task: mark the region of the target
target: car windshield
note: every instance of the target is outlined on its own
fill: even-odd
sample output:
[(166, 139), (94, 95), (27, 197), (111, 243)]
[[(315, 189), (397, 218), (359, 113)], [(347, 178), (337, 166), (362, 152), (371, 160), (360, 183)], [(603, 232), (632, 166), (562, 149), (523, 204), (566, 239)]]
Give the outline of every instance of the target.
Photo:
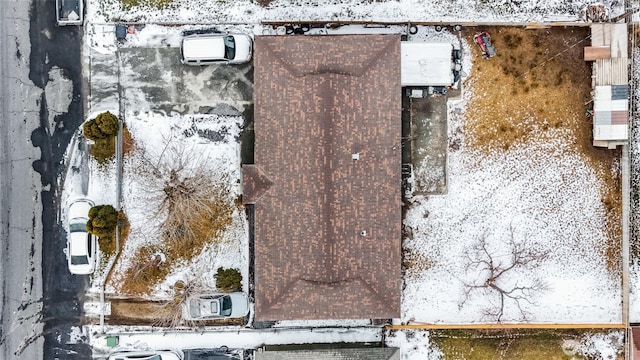
[(89, 261), (87, 256), (71, 256), (71, 264), (74, 265), (85, 265), (89, 264)]
[(82, 222), (74, 222), (76, 223), (72, 223), (68, 226), (70, 227), (70, 232), (86, 232), (86, 224)]
[(220, 308), (221, 308), (220, 315), (225, 316), (230, 316), (231, 314), (231, 300), (230, 296), (227, 295), (220, 298), (221, 305)]
[(196, 299), (192, 299), (189, 304), (189, 311), (191, 315), (193, 318), (197, 318), (201, 316), (200, 307), (200, 302)]
[(224, 37), (225, 51), (225, 58), (229, 60), (233, 60), (235, 57), (235, 41), (233, 36), (229, 35)]

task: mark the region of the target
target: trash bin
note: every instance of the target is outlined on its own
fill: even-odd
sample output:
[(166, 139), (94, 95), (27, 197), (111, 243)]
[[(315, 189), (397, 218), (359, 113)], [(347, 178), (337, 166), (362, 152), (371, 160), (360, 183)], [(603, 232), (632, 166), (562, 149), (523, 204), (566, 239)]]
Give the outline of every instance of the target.
[(107, 343), (107, 347), (113, 348), (117, 346), (119, 342), (119, 337), (117, 336), (108, 336), (106, 339)]
[(127, 25), (123, 24), (116, 24), (115, 29), (115, 35), (117, 40), (122, 40), (126, 39), (127, 31)]

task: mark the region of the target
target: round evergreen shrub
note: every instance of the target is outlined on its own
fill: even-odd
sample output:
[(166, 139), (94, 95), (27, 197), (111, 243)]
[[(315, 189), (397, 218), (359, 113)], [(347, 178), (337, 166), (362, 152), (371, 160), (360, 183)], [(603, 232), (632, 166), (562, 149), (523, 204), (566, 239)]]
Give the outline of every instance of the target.
[(91, 208), (88, 215), (89, 219), (86, 226), (89, 232), (99, 237), (107, 237), (113, 235), (118, 222), (118, 213), (114, 207), (110, 205), (98, 205)]
[(214, 277), (216, 281), (216, 286), (219, 291), (226, 292), (232, 292), (241, 291), (242, 287), (242, 276), (237, 269), (230, 268), (226, 269), (222, 267), (219, 267)]
[(95, 141), (116, 136), (119, 129), (119, 119), (114, 115), (107, 111), (98, 115), (95, 119), (89, 120), (83, 124), (83, 132), (86, 138)]

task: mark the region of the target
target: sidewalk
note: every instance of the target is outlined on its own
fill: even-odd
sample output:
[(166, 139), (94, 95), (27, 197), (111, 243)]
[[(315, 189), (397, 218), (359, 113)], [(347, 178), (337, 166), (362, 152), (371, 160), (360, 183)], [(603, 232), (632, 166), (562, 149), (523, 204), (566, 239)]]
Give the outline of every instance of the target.
[[(199, 348), (214, 348), (225, 346), (232, 348), (254, 349), (264, 345), (306, 344), (317, 343), (375, 343), (383, 341), (382, 336), (384, 329), (380, 327), (326, 328), (275, 328), (263, 329), (231, 328), (207, 329), (180, 331), (155, 331), (151, 328), (131, 327), (119, 327), (107, 328), (107, 334), (99, 335), (100, 330), (99, 326), (89, 326), (90, 340), (94, 350), (94, 355), (107, 354), (116, 350), (149, 349), (157, 349), (178, 348), (182, 349)], [(118, 348), (107, 348), (106, 341), (106, 336), (119, 336)], [(147, 330), (144, 334), (140, 330)]]

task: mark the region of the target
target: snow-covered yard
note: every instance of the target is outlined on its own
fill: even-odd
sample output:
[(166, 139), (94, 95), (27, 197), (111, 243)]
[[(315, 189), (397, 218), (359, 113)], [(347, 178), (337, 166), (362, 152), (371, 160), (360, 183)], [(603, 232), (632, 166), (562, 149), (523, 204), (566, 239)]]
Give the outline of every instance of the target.
[[(215, 291), (214, 275), (218, 267), (239, 269), (243, 277), (243, 289), (248, 287), (248, 232), (245, 214), (237, 202), (240, 192), (240, 145), (238, 139), (243, 121), (241, 116), (198, 115), (188, 116), (168, 116), (152, 113), (130, 114), (127, 118), (126, 125), (134, 141), (131, 152), (124, 156), (122, 190), (123, 195), (122, 208), (130, 224), (128, 235), (123, 239), (124, 245), (107, 284), (107, 293), (122, 295), (121, 290), (124, 285), (137, 279), (127, 279), (125, 275), (135, 269), (146, 274), (150, 269), (139, 269), (153, 259), (138, 257), (142, 249), (148, 248), (152, 257), (158, 256), (159, 263), (152, 266), (168, 267), (147, 295), (153, 298), (171, 298), (173, 284), (179, 280), (195, 285), (204, 291)], [(161, 222), (166, 218), (166, 210), (162, 211), (162, 202), (166, 200), (164, 192), (168, 174), (173, 169), (187, 177), (207, 175), (213, 183), (219, 183), (222, 190), (218, 199), (229, 209), (229, 217), (217, 235), (196, 251), (195, 256), (172, 259), (163, 242)], [(116, 204), (117, 178), (114, 160), (101, 165), (92, 158), (88, 162), (88, 197), (98, 204)], [(67, 176), (64, 196), (65, 202), (81, 196), (82, 178), (76, 172), (82, 168), (81, 153), (70, 152), (73, 166)], [(94, 275), (93, 292), (98, 292), (100, 283), (109, 270), (104, 253), (102, 264)], [(76, 141), (86, 141), (79, 134)]]
[[(622, 320), (622, 293), (619, 257), (620, 241), (620, 160), (616, 152), (594, 150), (590, 143), (590, 122), (585, 120), (582, 96), (590, 90), (589, 76), (578, 54), (563, 52), (568, 41), (542, 59), (560, 55), (565, 57), (543, 69), (526, 64), (540, 64), (541, 58), (526, 58), (527, 41), (526, 36), (537, 37), (531, 30), (521, 33), (511, 29), (501, 32), (493, 29), (504, 54), (488, 61), (475, 60), (460, 101), (450, 101), (448, 119), (447, 195), (411, 196), (404, 222), (405, 283), (401, 323), (446, 323), (450, 324), (503, 322), (620, 324)], [(556, 82), (537, 73), (565, 72), (574, 69), (567, 82)], [(524, 61), (524, 69), (513, 70), (513, 55)], [(519, 54), (508, 43), (521, 38)], [(544, 47), (553, 48), (553, 40), (549, 37)], [(578, 33), (571, 42), (579, 41), (585, 36)], [(531, 78), (538, 83), (530, 87)]]
[[(408, 236), (405, 242), (405, 255), (410, 268), (406, 270), (402, 322), (449, 323), (492, 322), (498, 320), (495, 311), (500, 311), (501, 290), (484, 285), (491, 273), (486, 261), (506, 269), (513, 263), (514, 243), (535, 251), (530, 260), (503, 273), (497, 285), (506, 292), (504, 310), (500, 320), (504, 322), (528, 321), (547, 323), (621, 323), (621, 291), (620, 278), (608, 270), (601, 248), (607, 237), (605, 213), (601, 199), (600, 181), (584, 159), (571, 148), (571, 142), (563, 141), (566, 134), (558, 133), (546, 142), (534, 141), (487, 155), (462, 146), (459, 151), (449, 151), (448, 195), (413, 198), (404, 223)], [(463, 120), (461, 115), (451, 112), (449, 116), (449, 131), (456, 134)], [(538, 290), (517, 290), (518, 287), (536, 287), (540, 285)], [(486, 243), (485, 250), (473, 248)]]
[[(162, 258), (160, 266), (171, 266), (168, 276), (153, 288), (152, 294), (156, 297), (166, 297), (171, 294), (171, 287), (178, 279), (187, 282), (197, 282), (200, 287), (211, 291), (215, 290), (214, 273), (219, 266), (241, 270), (246, 287), (248, 276), (248, 242), (246, 222), (243, 210), (235, 204), (240, 192), (240, 162), (238, 138), (243, 120), (240, 116), (230, 117), (209, 115), (195, 116), (166, 116), (150, 113), (135, 115), (131, 113), (127, 118), (127, 127), (131, 133), (135, 143), (132, 153), (125, 157), (123, 173), (123, 209), (129, 220), (131, 228), (120, 258), (116, 265), (111, 284), (124, 284), (134, 279), (127, 279), (127, 270), (147, 261), (135, 257), (144, 246), (151, 246)], [(167, 216), (166, 211), (161, 211), (163, 201), (167, 201), (165, 192), (169, 174), (172, 170), (180, 173), (184, 177), (202, 177), (197, 182), (209, 184), (204, 178), (208, 177), (225, 189), (218, 200), (226, 202), (232, 210), (230, 223), (222, 229), (219, 236), (203, 247), (193, 259), (170, 259), (162, 252), (169, 246), (163, 245), (161, 223)]]
[[(265, 20), (276, 21), (301, 21), (321, 20), (333, 22), (340, 21), (370, 21), (375, 22), (396, 21), (400, 22), (417, 21), (468, 22), (480, 21), (491, 22), (566, 21), (576, 20), (581, 9), (592, 1), (582, 0), (567, 1), (563, 0), (548, 0), (544, 1), (532, 0), (516, 1), (494, 0), (479, 1), (471, 0), (437, 0), (426, 3), (414, 0), (364, 2), (355, 0), (290, 0), (260, 1), (242, 0), (226, 2), (201, 0), (185, 0), (161, 1), (167, 5), (162, 11), (148, 5), (162, 2), (157, 0), (139, 1), (93, 0), (92, 11), (97, 21), (118, 21), (189, 23), (254, 23)], [(609, 5), (614, 4), (613, 15), (623, 10), (623, 2), (615, 1), (603, 1)], [(141, 4), (131, 7), (122, 4)], [(259, 3), (269, 3), (265, 8)]]
[[(474, 95), (473, 83), (468, 83), (462, 101), (450, 104), (448, 132), (456, 146), (448, 151), (447, 195), (411, 197), (404, 224), (405, 271), (401, 323), (483, 323), (499, 321), (505, 322), (618, 324), (622, 322), (620, 273), (609, 269), (603, 245), (610, 237), (602, 196), (606, 185), (581, 152), (575, 150), (575, 135), (562, 128), (546, 130), (544, 137), (520, 143), (507, 149), (488, 153), (468, 145), (465, 132), (469, 103)], [(217, 2), (197, 0), (177, 0), (163, 11), (143, 6), (125, 10), (117, 0), (90, 0), (87, 7), (89, 21), (94, 24), (115, 20), (184, 23), (241, 23), (248, 29), (263, 20), (441, 21), (454, 23), (467, 21), (508, 22), (552, 20), (577, 21), (577, 13), (588, 1), (506, 1), (438, 0), (425, 5), (414, 0), (386, 1), (365, 3), (349, 0), (275, 1), (265, 8), (252, 1)], [(127, 108), (127, 125), (138, 147), (125, 159), (123, 187), (124, 209), (131, 223), (131, 230), (113, 276), (114, 281), (120, 281), (141, 247), (158, 240), (157, 226), (161, 218), (153, 211), (160, 206), (149, 193), (155, 180), (144, 164), (159, 164), (166, 155), (167, 144), (178, 144), (194, 156), (192, 165), (213, 170), (212, 176), (225, 175), (231, 204), (240, 193), (240, 163), (238, 137), (243, 119), (232, 117), (140, 113)], [(152, 296), (167, 297), (176, 280), (194, 280), (211, 289), (215, 288), (213, 274), (219, 266), (239, 268), (242, 272), (246, 291), (248, 277), (247, 226), (243, 211), (237, 208), (220, 243), (207, 246), (193, 260), (176, 262), (165, 279), (154, 287)], [(387, 336), (386, 345), (402, 347), (404, 359), (437, 359), (443, 356), (428, 331), (403, 331)], [(594, 354), (595, 358), (613, 358), (620, 347), (614, 335), (597, 334), (577, 339), (579, 353)], [(148, 26), (125, 46), (180, 46), (176, 28)], [(90, 188), (95, 202), (115, 203), (115, 168), (94, 168)], [(110, 52), (115, 49), (111, 32), (88, 32), (87, 42)], [(237, 346), (255, 347), (261, 342), (246, 334), (236, 338)], [(209, 131), (224, 134), (214, 141), (200, 135)], [(490, 287), (487, 279), (500, 273), (500, 269), (507, 269)], [(616, 2), (612, 14), (620, 13), (623, 5)], [(475, 44), (464, 44), (467, 56)], [(610, 172), (619, 177), (619, 169), (613, 165)], [(110, 283), (107, 290), (117, 292), (114, 283)], [(511, 268), (513, 258), (522, 262)], [(467, 61), (464, 72), (473, 71)], [(149, 341), (148, 348), (162, 344)], [(499, 302), (506, 293), (503, 309)], [(306, 326), (302, 322), (285, 326)]]

